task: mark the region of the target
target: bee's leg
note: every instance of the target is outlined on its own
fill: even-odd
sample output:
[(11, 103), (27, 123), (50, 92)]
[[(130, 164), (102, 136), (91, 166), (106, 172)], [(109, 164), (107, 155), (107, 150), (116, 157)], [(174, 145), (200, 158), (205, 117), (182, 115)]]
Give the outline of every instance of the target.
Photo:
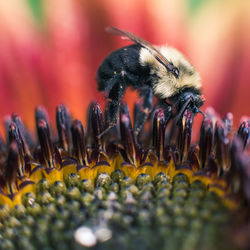
[(135, 137), (137, 137), (137, 136), (143, 127), (146, 121), (152, 110), (153, 100), (153, 93), (151, 88), (147, 87), (147, 88), (140, 89), (140, 95), (142, 99), (141, 108), (135, 113), (134, 132)]
[(113, 127), (117, 124), (117, 120), (120, 102), (125, 90), (124, 84), (120, 83), (124, 81), (117, 81), (112, 88), (109, 93), (108, 98), (109, 101), (108, 102), (105, 109), (105, 129), (102, 133), (98, 135), (99, 138), (103, 136), (105, 134)]

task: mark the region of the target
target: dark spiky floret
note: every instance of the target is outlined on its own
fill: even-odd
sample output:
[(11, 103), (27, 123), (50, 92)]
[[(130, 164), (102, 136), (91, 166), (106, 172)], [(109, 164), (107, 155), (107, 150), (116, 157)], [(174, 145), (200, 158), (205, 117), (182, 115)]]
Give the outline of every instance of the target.
[(189, 110), (184, 113), (181, 123), (167, 119), (163, 109), (156, 109), (148, 127), (138, 136), (134, 133), (129, 111), (125, 103), (121, 104), (119, 125), (100, 138), (97, 136), (105, 129), (101, 109), (97, 103), (91, 103), (89, 110), (88, 126), (86, 134), (80, 120), (71, 120), (71, 116), (65, 105), (58, 105), (56, 115), (58, 137), (51, 132), (51, 127), (46, 110), (40, 106), (36, 110), (36, 121), (38, 141), (38, 146), (23, 125), (19, 115), (13, 114), (7, 122), (8, 132), (6, 143), (0, 137), (0, 249), (78, 249), (82, 246), (89, 247), (97, 246), (103, 249), (135, 249), (139, 246), (143, 249), (234, 249), (247, 247), (248, 236), (246, 231), (249, 226), (250, 190), (249, 159), (249, 120), (243, 120), (237, 133), (232, 126), (232, 115), (228, 114), (222, 121), (210, 110), (201, 125), (199, 140), (196, 144), (191, 141), (193, 117)]

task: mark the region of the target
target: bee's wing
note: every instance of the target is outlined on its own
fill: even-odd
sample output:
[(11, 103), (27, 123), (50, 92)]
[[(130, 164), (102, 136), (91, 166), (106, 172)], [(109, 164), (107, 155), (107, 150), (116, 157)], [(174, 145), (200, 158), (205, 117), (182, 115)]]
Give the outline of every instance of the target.
[(127, 31), (121, 30), (117, 28), (111, 26), (106, 28), (106, 31), (112, 34), (118, 35), (122, 37), (123, 38), (130, 40), (140, 45), (146, 49), (162, 64), (168, 69), (171, 70), (173, 66), (161, 53), (159, 53), (161, 52), (148, 42), (139, 37), (132, 33)]

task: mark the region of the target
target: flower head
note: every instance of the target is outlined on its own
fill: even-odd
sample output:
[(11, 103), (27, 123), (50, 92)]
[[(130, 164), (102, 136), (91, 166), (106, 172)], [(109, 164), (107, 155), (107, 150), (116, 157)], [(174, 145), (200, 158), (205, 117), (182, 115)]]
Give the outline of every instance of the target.
[[(31, 137), (17, 114), (13, 114), (6, 123), (7, 129), (7, 144), (1, 138), (0, 213), (1, 245), (3, 249), (34, 248), (50, 247), (54, 249), (84, 246), (89, 247), (97, 245), (106, 249), (121, 247), (128, 250), (139, 245), (143, 248), (169, 248), (200, 249), (201, 245), (205, 249), (225, 249), (230, 246), (227, 238), (231, 233), (239, 236), (232, 238), (232, 245), (246, 247), (245, 236), (241, 229), (249, 224), (249, 201), (250, 197), (249, 186), (249, 119), (244, 119), (237, 133), (232, 124), (233, 120), (231, 113), (221, 120), (212, 109), (208, 110), (202, 123), (198, 142), (193, 143), (191, 139), (192, 133), (193, 116), (188, 110), (184, 114), (181, 122), (165, 120), (164, 110), (156, 107), (148, 126), (135, 138), (129, 112), (125, 103), (121, 104), (119, 125), (99, 139), (98, 135), (105, 129), (102, 113), (98, 103), (90, 104), (87, 129), (85, 130), (80, 120), (72, 120), (70, 113), (64, 105), (59, 105), (56, 110), (57, 135), (52, 132), (51, 127), (46, 110), (41, 106), (37, 108), (35, 113), (38, 143)], [(138, 122), (139, 111), (138, 102), (135, 107), (134, 123)], [(244, 240), (236, 241), (241, 236)]]
[[(1, 25), (0, 34), (0, 116), (16, 109), (30, 129), (32, 125), (34, 107), (39, 104), (45, 105), (50, 112), (62, 101), (68, 104), (73, 114), (80, 120), (74, 119), (65, 105), (59, 105), (52, 123), (44, 107), (38, 106), (35, 111), (36, 138), (33, 130), (28, 130), (17, 113), (5, 118), (6, 137), (0, 136), (0, 249), (79, 249), (83, 246), (106, 249), (145, 249), (149, 248), (168, 249), (216, 249), (249, 248), (249, 201), (250, 197), (249, 176), (249, 133), (250, 120), (246, 116), (237, 130), (230, 112), (222, 120), (212, 109), (208, 109), (199, 134), (191, 112), (187, 111), (180, 122), (169, 120), (165, 114), (169, 111), (157, 108), (143, 131), (137, 137), (133, 129), (140, 121), (141, 102), (136, 102), (132, 120), (126, 103), (121, 105), (119, 124), (103, 137), (98, 136), (103, 132), (104, 124), (101, 109), (98, 103), (92, 102), (87, 113), (86, 107), (92, 99), (104, 102), (97, 91), (94, 75), (99, 64), (111, 49), (115, 47), (111, 37), (105, 36), (104, 27), (111, 25), (134, 32), (155, 44), (167, 43), (187, 53), (202, 76), (206, 105), (213, 105), (221, 114), (229, 110), (233, 111), (236, 119), (248, 111), (249, 77), (249, 1), (173, 1), (169, 0), (125, 1), (113, 1), (31, 0), (27, 1), (12, 0), (0, 2)], [(133, 102), (130, 91), (126, 99), (131, 110)], [(83, 120), (88, 112), (88, 121)], [(192, 140), (197, 133), (198, 139)]]

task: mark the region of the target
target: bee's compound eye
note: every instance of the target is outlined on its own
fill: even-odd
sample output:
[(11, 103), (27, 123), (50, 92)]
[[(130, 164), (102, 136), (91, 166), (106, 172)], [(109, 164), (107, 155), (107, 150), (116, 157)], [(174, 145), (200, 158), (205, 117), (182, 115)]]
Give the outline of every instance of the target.
[(180, 77), (179, 76), (179, 71), (177, 67), (174, 67), (172, 70), (172, 71), (176, 78)]

